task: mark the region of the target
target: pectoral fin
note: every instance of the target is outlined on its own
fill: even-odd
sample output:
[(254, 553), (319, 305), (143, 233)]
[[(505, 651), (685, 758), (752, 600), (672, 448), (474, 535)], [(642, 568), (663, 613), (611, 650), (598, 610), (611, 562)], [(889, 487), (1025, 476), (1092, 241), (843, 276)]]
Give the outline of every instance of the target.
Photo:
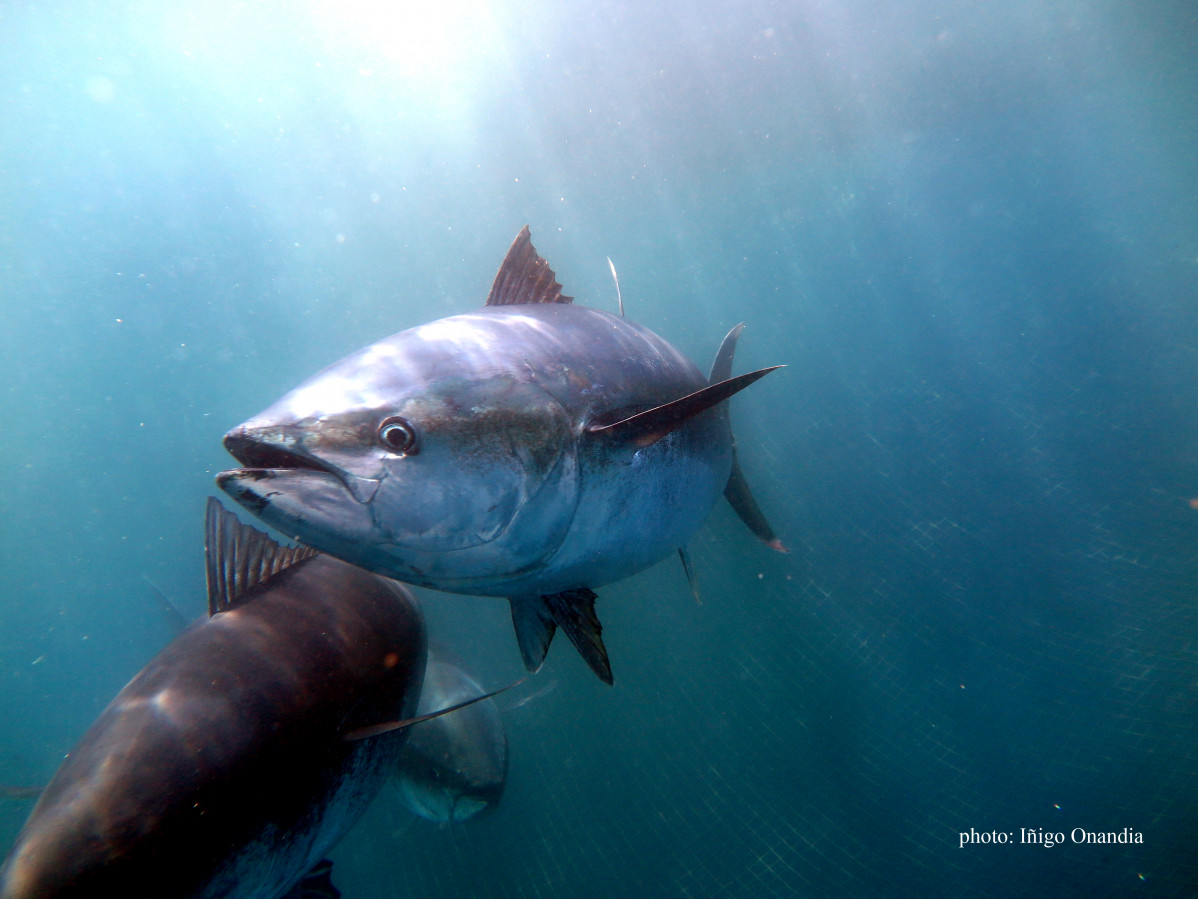
[(349, 731), (343, 736), (343, 740), (350, 742), (366, 739), (415, 725), (442, 716), (498, 695), (525, 682), (525, 677), (513, 683), (495, 690), (429, 713), (409, 718), (385, 722)]
[(625, 441), (641, 448), (652, 445), (695, 416), (723, 401), (781, 366), (773, 366), (711, 384), (683, 397), (606, 425), (594, 425), (587, 428), (588, 433)]

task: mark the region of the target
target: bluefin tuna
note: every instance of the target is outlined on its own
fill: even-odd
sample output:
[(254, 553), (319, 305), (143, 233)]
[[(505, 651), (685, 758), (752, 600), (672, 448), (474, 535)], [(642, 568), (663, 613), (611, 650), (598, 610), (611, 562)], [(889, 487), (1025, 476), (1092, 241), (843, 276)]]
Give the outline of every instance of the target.
[(225, 446), (244, 467), (218, 474), (218, 485), (261, 519), (293, 539), (381, 574), (441, 591), (508, 598), (525, 667), (537, 671), (559, 626), (599, 677), (613, 682), (591, 589), (625, 578), (678, 550), (687, 564), (686, 546), (722, 492), (757, 536), (775, 549), (784, 549), (755, 501), (738, 466), (725, 400), (778, 366), (732, 377), (732, 359), (740, 325), (725, 338), (708, 379), (683, 354), (650, 330), (619, 316), (573, 304), (533, 245), (526, 226), (511, 246), (482, 309), (411, 328), (363, 349), (322, 371), (225, 436)]
[[(39, 800), (0, 871), (0, 899), (58, 899), (111, 896), (168, 898), (336, 896), (323, 856), (352, 825), (395, 768), (407, 730), (388, 726), (415, 712), (427, 659), (424, 621), (410, 593), (400, 585), (304, 547), (283, 549), (209, 500), (207, 545), (210, 617), (188, 628), (161, 652), (116, 696), (64, 761)], [(356, 740), (362, 730), (385, 731), (382, 735)]]
[[(494, 807), (502, 797), (506, 781), (508, 762), (508, 742), (500, 713), (493, 700), (485, 700), (412, 726), (398, 763), (396, 779), (405, 804), (417, 815), (440, 824), (460, 823)], [(417, 715), (423, 715), (454, 706), (483, 694), (483, 690), (465, 671), (435, 654), (430, 654)]]

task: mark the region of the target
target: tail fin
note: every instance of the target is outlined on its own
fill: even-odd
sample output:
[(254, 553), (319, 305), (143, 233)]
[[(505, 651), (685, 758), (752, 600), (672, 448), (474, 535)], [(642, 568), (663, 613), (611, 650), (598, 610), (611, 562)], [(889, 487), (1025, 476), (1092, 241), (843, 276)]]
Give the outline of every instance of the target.
[[(736, 513), (755, 536), (771, 548), (781, 552), (790, 552), (777, 537), (756, 500), (738, 462), (735, 439), (733, 439), (732, 469), (724, 494)], [(744, 327), (743, 322), (734, 327), (723, 340), (714, 360), (709, 379), (710, 384), (726, 381), (731, 377), (733, 359), (738, 339)]]
[(724, 495), (739, 517), (757, 538), (776, 551), (788, 553), (789, 549), (778, 539), (756, 500), (739, 465), (734, 441), (732, 469), (729, 479), (724, 491)]

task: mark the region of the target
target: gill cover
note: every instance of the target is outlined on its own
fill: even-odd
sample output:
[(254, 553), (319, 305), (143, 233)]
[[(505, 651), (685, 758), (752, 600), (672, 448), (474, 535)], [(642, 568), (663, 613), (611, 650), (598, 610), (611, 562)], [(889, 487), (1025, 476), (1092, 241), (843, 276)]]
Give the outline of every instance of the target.
[(449, 552), (490, 543), (516, 526), (534, 529), (539, 540), (557, 534), (552, 546), (563, 537), (573, 511), (576, 477), (570, 420), (562, 406), (537, 385), (504, 374), (481, 381), (453, 378), (444, 380), (394, 409), (395, 414), (410, 422), (419, 438), (418, 454), (383, 458), (381, 483), (371, 501), (373, 520), (389, 542), (425, 552)]

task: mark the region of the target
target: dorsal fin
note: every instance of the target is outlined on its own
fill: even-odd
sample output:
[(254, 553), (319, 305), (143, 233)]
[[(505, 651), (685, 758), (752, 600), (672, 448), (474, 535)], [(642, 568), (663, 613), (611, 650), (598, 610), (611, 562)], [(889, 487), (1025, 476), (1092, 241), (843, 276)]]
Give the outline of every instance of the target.
[(206, 512), (206, 558), (209, 616), (234, 608), (247, 591), (297, 563), (317, 555), (317, 551), (309, 547), (282, 547), (266, 534), (240, 522), (234, 514), (228, 511), (213, 497), (209, 497)]
[(628, 442), (642, 448), (652, 445), (695, 416), (738, 392), (772, 371), (783, 366), (773, 366), (711, 384), (683, 397), (606, 425), (588, 427), (586, 432)]
[(573, 298), (562, 294), (561, 287), (546, 260), (539, 255), (532, 244), (529, 228), (527, 224), (520, 232), (510, 248), (496, 275), (486, 306), (544, 303), (571, 303)]

